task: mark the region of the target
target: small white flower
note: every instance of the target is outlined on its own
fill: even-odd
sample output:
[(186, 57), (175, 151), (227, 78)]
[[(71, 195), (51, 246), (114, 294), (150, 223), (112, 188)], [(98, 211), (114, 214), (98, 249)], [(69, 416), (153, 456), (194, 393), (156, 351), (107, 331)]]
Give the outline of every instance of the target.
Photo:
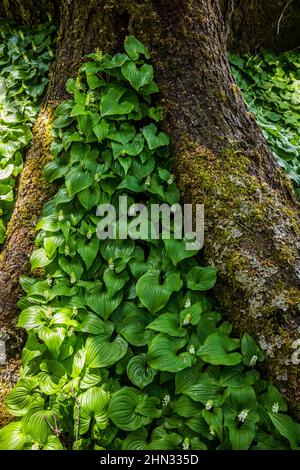
[(188, 352), (191, 354), (195, 354), (195, 348), (193, 344), (192, 344), (188, 346)]
[(80, 88), (81, 80), (80, 82), (80, 77), (78, 76), (75, 81), (75, 85), (78, 90)]
[(192, 318), (190, 313), (186, 315), (183, 320), (183, 326), (188, 326), (186, 325), (190, 324), (191, 318)]
[(278, 413), (279, 409), (279, 404), (280, 403), (276, 402), (274, 404), (273, 402), (272, 408), (272, 412), (274, 413)]
[(171, 185), (174, 181), (174, 176), (173, 173), (167, 182), (168, 185)]
[(92, 237), (92, 232), (90, 231), (88, 231), (87, 236), (88, 239), (90, 240)]
[(67, 333), (68, 337), (71, 337), (74, 333), (74, 327), (71, 327), (69, 328)]
[(70, 276), (70, 280), (71, 284), (75, 284), (76, 282), (76, 276), (74, 272), (72, 272)]
[(189, 308), (191, 305), (191, 299), (188, 297), (185, 302), (184, 308)]
[(215, 426), (214, 425), (210, 425), (209, 428), (209, 430), (210, 434), (214, 436), (216, 434), (215, 430)]
[(183, 446), (182, 444), (183, 450), (188, 450), (190, 446), (190, 442), (189, 438), (186, 437), (183, 442)]
[(214, 404), (213, 400), (209, 400), (206, 402), (206, 406), (205, 407), (207, 411), (208, 409), (208, 411), (212, 409), (214, 405)]
[(256, 365), (258, 357), (255, 355), (253, 355), (250, 361), (250, 366), (253, 367)]
[(59, 221), (63, 221), (64, 219), (64, 214), (63, 210), (60, 210), (58, 213), (58, 219)]
[(39, 450), (40, 446), (39, 448), (39, 444), (35, 443), (34, 443), (31, 448), (31, 450)]
[(249, 410), (247, 409), (245, 409), (241, 411), (238, 415), (238, 420), (243, 423), (246, 419), (249, 413)]
[(51, 287), (53, 283), (53, 279), (50, 277), (48, 277), (47, 280), (47, 284)]
[(170, 395), (167, 394), (167, 396), (166, 394), (162, 401), (162, 406), (164, 406), (164, 407), (168, 405), (168, 404), (171, 399)]
[(50, 294), (50, 292), (48, 290), (45, 290), (43, 294), (46, 300), (49, 296)]
[(90, 92), (86, 94), (85, 105), (88, 106), (89, 104), (94, 102), (94, 97), (93, 93)]
[(100, 62), (102, 61), (104, 56), (103, 55), (102, 51), (98, 48), (97, 48), (94, 55), (95, 55), (95, 59)]
[(112, 258), (110, 258), (108, 262), (108, 265), (109, 269), (114, 270), (114, 264)]
[(150, 186), (151, 182), (151, 177), (149, 174), (146, 178), (145, 183), (146, 186)]
[(66, 245), (64, 251), (64, 253), (67, 257), (69, 255), (70, 251), (69, 247), (70, 246)]
[(29, 64), (30, 62), (28, 58), (27, 54), (23, 53), (23, 58), (26, 63)]
[(53, 308), (49, 307), (48, 309), (47, 307), (46, 313), (46, 317), (49, 319), (52, 317), (54, 309), (53, 311)]

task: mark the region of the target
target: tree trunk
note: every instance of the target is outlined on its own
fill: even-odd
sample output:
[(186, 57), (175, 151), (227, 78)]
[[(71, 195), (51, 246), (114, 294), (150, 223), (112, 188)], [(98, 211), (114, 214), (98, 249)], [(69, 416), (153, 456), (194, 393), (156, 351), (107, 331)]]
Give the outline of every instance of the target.
[(0, 17), (15, 21), (15, 22), (29, 26), (34, 26), (42, 22), (58, 19), (58, 0), (54, 0), (50, 1), (46, 0), (2, 0), (0, 3)]
[[(299, 283), (300, 271), (298, 206), (290, 183), (273, 158), (253, 117), (249, 112), (231, 75), (226, 55), (226, 37), (223, 18), (217, 0), (139, 0), (76, 1), (62, 4), (58, 50), (45, 107), (54, 100), (55, 104), (65, 96), (64, 81), (76, 68), (82, 55), (97, 47), (112, 53), (121, 43), (126, 32), (133, 34), (149, 46), (161, 92), (162, 103), (166, 109), (165, 128), (171, 135), (176, 175), (184, 203), (205, 203), (206, 213), (205, 259), (216, 266), (220, 272), (216, 294), (222, 308), (240, 334), (246, 331), (256, 337), (267, 354), (266, 373), (282, 390), (297, 414), (300, 408), (299, 368), (291, 363), (292, 343), (299, 335), (300, 314), (299, 310), (300, 298)], [(20, 263), (17, 244), (20, 239), (27, 239), (26, 252), (34, 236), (33, 223), (40, 214), (42, 204), (50, 195), (43, 187), (40, 191), (29, 191), (27, 199), (18, 201), (9, 229), (10, 236), (4, 249), (0, 287), (0, 293), (9, 279), (13, 259), (27, 271), (28, 251), (24, 254)], [(34, 155), (35, 139), (28, 153), (26, 168), (32, 162), (30, 175), (38, 175), (45, 156)], [(16, 315), (14, 305), (17, 295), (12, 286), (12, 296), (8, 304), (6, 294), (0, 298), (2, 305), (2, 316), (10, 319)], [(39, 202), (30, 226), (23, 230), (17, 214), (21, 207), (33, 215), (31, 199)], [(20, 187), (28, 187), (25, 167)], [(13, 275), (16, 281), (21, 271), (17, 267)]]
[(243, 52), (251, 51), (255, 52), (260, 48), (265, 48), (278, 51), (284, 51), (298, 48), (300, 43), (300, 0), (222, 0), (223, 9), (227, 23), (228, 35), (228, 49)]

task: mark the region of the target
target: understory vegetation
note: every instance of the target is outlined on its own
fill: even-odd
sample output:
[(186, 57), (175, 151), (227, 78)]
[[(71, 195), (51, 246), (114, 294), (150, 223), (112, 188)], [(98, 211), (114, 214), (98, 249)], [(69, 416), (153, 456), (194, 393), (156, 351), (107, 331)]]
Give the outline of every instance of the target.
[(0, 20), (0, 161), (0, 244), (4, 242), (7, 223), (11, 215), (14, 203), (14, 190), (17, 178), (23, 167), (23, 151), (31, 139), (32, 135), (30, 130), (38, 114), (42, 97), (48, 82), (47, 74), (50, 62), (53, 56), (53, 47), (55, 27), (49, 23), (41, 25), (33, 30), (16, 26)]
[[(36, 249), (31, 256), (32, 276), (21, 279), (24, 295), (19, 302), (21, 313), (17, 324), (29, 333), (23, 354), (19, 381), (6, 400), (7, 408), (16, 419), (0, 431), (0, 449), (236, 449), (298, 449), (300, 445), (300, 426), (287, 415), (287, 406), (281, 394), (261, 376), (256, 367), (265, 358), (254, 341), (247, 333), (241, 340), (231, 336), (231, 326), (216, 309), (214, 302), (206, 292), (213, 287), (217, 274), (215, 269), (199, 265), (196, 251), (186, 251), (184, 240), (99, 240), (96, 233), (99, 218), (95, 209), (103, 202), (119, 207), (119, 196), (128, 196), (128, 205), (140, 202), (145, 204), (178, 203), (180, 195), (173, 177), (168, 135), (160, 129), (163, 111), (152, 98), (158, 91), (148, 51), (136, 38), (128, 36), (124, 44), (125, 51), (112, 56), (97, 51), (87, 57), (76, 80), (68, 79), (67, 89), (72, 97), (58, 106), (53, 127), (52, 161), (45, 167), (45, 178), (61, 183), (57, 193), (45, 206), (43, 217), (37, 225)], [(118, 220), (115, 228), (118, 235), (123, 222)]]
[(231, 54), (230, 59), (234, 76), (243, 93), (245, 99), (251, 112), (253, 112), (259, 124), (270, 147), (280, 164), (285, 170), (294, 183), (296, 192), (300, 198), (300, 136), (299, 132), (300, 124), (300, 51), (294, 51), (277, 54), (263, 49), (259, 54), (253, 56), (249, 54), (243, 55)]

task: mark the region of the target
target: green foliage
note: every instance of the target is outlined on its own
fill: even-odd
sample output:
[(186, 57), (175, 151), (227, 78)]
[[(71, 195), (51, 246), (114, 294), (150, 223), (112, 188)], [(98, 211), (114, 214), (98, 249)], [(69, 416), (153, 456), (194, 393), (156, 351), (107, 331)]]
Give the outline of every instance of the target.
[(279, 392), (264, 381), (253, 367), (264, 357), (248, 334), (241, 341), (230, 337), (230, 326), (214, 308), (213, 302), (203, 294), (216, 282), (216, 270), (198, 265), (197, 259), (183, 248), (183, 241), (98, 240), (96, 236), (96, 209), (100, 202), (110, 202), (117, 206), (119, 196), (127, 194), (131, 202), (141, 200), (150, 203), (179, 200), (178, 190), (172, 178), (168, 136), (152, 123), (153, 115), (157, 123), (160, 110), (151, 106), (151, 94), (158, 89), (142, 57), (148, 58), (148, 51), (135, 37), (125, 39), (125, 52), (113, 57), (96, 52), (88, 57), (77, 80), (69, 80), (67, 86), (72, 97), (57, 108), (52, 151), (57, 158), (46, 167), (47, 178), (61, 180), (61, 186), (53, 199), (45, 205), (43, 219), (38, 223), (37, 249), (31, 257), (32, 269), (44, 267), (45, 277), (22, 278), (22, 287), (26, 294), (20, 301), (19, 325), (28, 331), (28, 339), (24, 349), (20, 381), (8, 396), (7, 408), (19, 420), (0, 430), (0, 448), (32, 449), (59, 448), (61, 432), (75, 449), (89, 448), (124, 449), (245, 449), (267, 445), (286, 449), (298, 447), (300, 443), (299, 426), (284, 414), (286, 405)]
[(250, 111), (254, 113), (270, 147), (276, 156), (280, 165), (284, 168), (294, 183), (298, 194), (300, 197), (300, 137), (299, 133), (300, 119), (299, 109), (300, 105), (300, 52), (294, 51), (278, 54), (263, 49), (258, 55), (252, 56), (248, 54), (240, 56), (236, 54), (231, 54), (230, 59), (233, 73), (244, 95)]
[(39, 26), (32, 30), (14, 26), (0, 20), (0, 35), (2, 39), (0, 45), (0, 245), (5, 237), (5, 228), (12, 211), (14, 200), (14, 188), (17, 177), (21, 171), (23, 162), (22, 157), (22, 152), (31, 139), (31, 128), (39, 111), (39, 106), (48, 81), (47, 74), (50, 62), (53, 56), (52, 50), (55, 27), (48, 23)]

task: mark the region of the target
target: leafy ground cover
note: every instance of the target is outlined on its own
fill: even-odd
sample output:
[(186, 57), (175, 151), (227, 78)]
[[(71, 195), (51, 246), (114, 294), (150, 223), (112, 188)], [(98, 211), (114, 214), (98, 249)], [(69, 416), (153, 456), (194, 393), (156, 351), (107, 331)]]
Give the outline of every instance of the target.
[(286, 171), (295, 184), (295, 189), (300, 197), (300, 111), (300, 51), (295, 51), (278, 54), (263, 50), (256, 56), (231, 54), (230, 59), (233, 73), (241, 89), (250, 109), (255, 115), (270, 147), (281, 165)]
[(21, 171), (23, 163), (22, 152), (31, 139), (31, 128), (39, 111), (40, 103), (48, 81), (47, 74), (53, 54), (52, 50), (54, 38), (55, 27), (48, 23), (41, 25), (33, 30), (17, 27), (6, 22), (0, 21), (0, 244), (4, 242), (6, 226), (11, 214), (14, 203), (14, 189), (17, 178)]
[[(43, 217), (37, 227), (36, 249), (30, 258), (34, 276), (21, 279), (24, 295), (19, 304), (21, 310), (18, 325), (28, 331), (18, 383), (5, 402), (15, 420), (0, 431), (0, 449), (167, 449), (297, 449), (300, 445), (300, 426), (287, 415), (287, 405), (279, 392), (259, 375), (256, 365), (265, 358), (253, 340), (247, 333), (241, 340), (231, 336), (231, 326), (215, 308), (213, 300), (206, 294), (216, 281), (216, 272), (213, 268), (200, 266), (194, 252), (185, 250), (185, 240), (99, 240), (96, 234), (99, 218), (95, 214), (100, 203), (111, 203), (118, 208), (120, 195), (126, 195), (131, 202), (176, 204), (179, 200), (179, 192), (172, 175), (168, 135), (160, 130), (163, 109), (154, 105), (152, 96), (158, 92), (148, 51), (138, 40), (129, 35), (124, 42), (124, 51), (112, 57), (97, 51), (89, 56), (76, 80), (66, 82), (71, 98), (58, 106), (53, 127), (53, 161), (46, 166), (45, 175), (49, 181), (59, 180), (61, 185), (53, 199), (45, 205)], [(118, 219), (117, 229), (123, 225)]]

